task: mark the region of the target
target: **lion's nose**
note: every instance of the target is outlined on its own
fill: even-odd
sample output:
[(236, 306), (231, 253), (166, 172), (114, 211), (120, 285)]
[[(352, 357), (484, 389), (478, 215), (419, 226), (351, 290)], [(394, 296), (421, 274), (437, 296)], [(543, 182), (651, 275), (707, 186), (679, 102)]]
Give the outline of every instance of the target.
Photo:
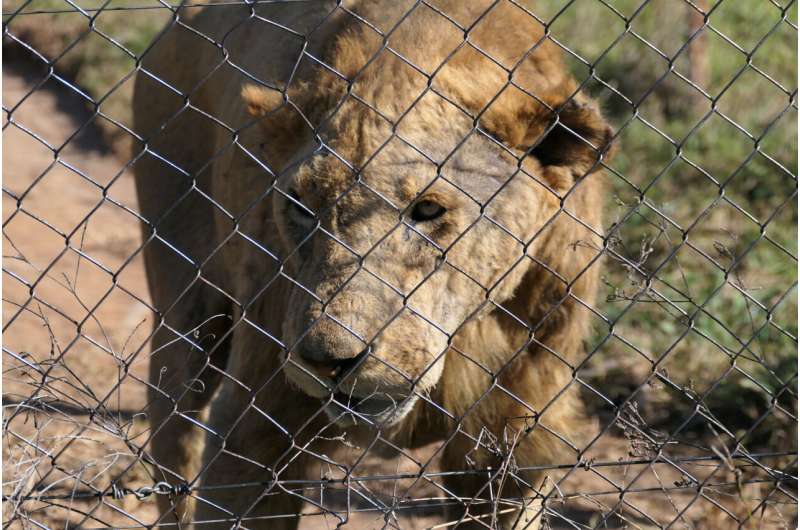
[[(306, 365), (321, 377), (331, 379), (337, 382), (345, 377), (355, 368), (362, 363), (362, 360), (369, 354), (369, 348), (365, 348), (361, 353), (354, 357), (341, 359), (323, 356), (318, 353), (314, 353), (302, 350), (299, 352)], [(319, 360), (322, 356), (324, 360)]]
[(318, 376), (327, 379), (337, 380), (345, 375), (366, 355), (365, 343), (352, 332), (337, 321), (327, 315), (324, 315), (312, 324), (308, 332), (295, 347), (294, 351), (305, 361), (306, 366), (312, 368)]

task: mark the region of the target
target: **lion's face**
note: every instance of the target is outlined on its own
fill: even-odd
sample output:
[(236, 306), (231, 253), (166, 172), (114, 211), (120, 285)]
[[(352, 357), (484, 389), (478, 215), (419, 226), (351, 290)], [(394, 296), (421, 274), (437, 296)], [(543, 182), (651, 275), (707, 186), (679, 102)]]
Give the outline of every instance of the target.
[[(593, 104), (576, 93), (576, 87), (557, 67), (544, 44), (528, 56), (531, 68), (520, 67), (515, 77), (530, 83), (526, 90), (509, 84), (509, 73), (470, 48), (462, 47), (430, 80), (384, 49), (373, 62), (370, 36), (354, 30), (337, 41), (330, 64), (351, 83), (322, 69), (283, 92), (248, 85), (242, 94), (251, 115), (262, 119), (262, 145), (270, 164), (281, 170), (272, 210), (281, 241), (282, 270), (294, 285), (283, 322), (283, 339), (288, 351), (284, 369), (289, 379), (306, 394), (326, 400), (328, 415), (348, 422), (353, 416), (379, 423), (395, 422), (410, 410), (414, 401), (434, 389), (444, 370), (445, 356), (459, 327), (510, 299), (530, 267), (543, 238), (539, 234), (552, 219), (575, 180), (592, 171), (609, 141), (610, 131)], [(434, 60), (425, 46), (406, 49), (420, 64)], [(440, 16), (426, 22), (431, 37), (439, 36)], [(416, 39), (425, 32), (410, 31), (408, 38)]]
[(529, 256), (537, 233), (557, 209), (558, 198), (539, 178), (540, 165), (530, 158), (523, 164), (495, 139), (475, 130), (460, 110), (434, 94), (418, 102), (391, 136), (389, 126), (358, 105), (343, 106), (323, 135), (325, 145), (279, 181), (273, 209), (287, 260), (285, 270), (295, 284), (283, 327), (285, 342), (290, 349), (284, 372), (305, 394), (327, 400), (326, 412), (343, 423), (356, 418), (381, 423), (392, 423), (403, 417), (415, 400), (429, 392), (440, 380), (450, 340), (468, 318), (476, 318), (510, 297), (532, 261)]

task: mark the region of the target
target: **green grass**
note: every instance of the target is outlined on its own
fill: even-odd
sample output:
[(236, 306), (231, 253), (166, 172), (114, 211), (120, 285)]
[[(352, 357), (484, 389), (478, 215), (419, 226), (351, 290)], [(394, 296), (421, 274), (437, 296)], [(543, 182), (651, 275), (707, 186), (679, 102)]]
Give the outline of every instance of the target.
[[(797, 112), (793, 94), (796, 90), (796, 30), (782, 18), (782, 11), (770, 2), (722, 1), (708, 19), (715, 31), (706, 31), (707, 72), (701, 86), (706, 96), (686, 81), (690, 71), (685, 44), (690, 34), (685, 3), (655, 0), (640, 9), (641, 1), (623, 0), (609, 2), (627, 21), (597, 0), (578, 0), (557, 17), (546, 19), (556, 40), (583, 58), (568, 60), (574, 73), (604, 105), (610, 121), (619, 130), (619, 149), (608, 177), (614, 201), (608, 220), (616, 223), (612, 247), (621, 259), (608, 258), (601, 312), (613, 323), (613, 337), (605, 342), (589, 366), (604, 368), (590, 383), (621, 401), (641, 385), (651, 419), (662, 419), (662, 428), (677, 428), (693, 411), (700, 395), (704, 406), (737, 435), (747, 434), (744, 444), (767, 445), (794, 429), (795, 419), (777, 409), (752, 431), (748, 431), (772, 406), (773, 395), (785, 410), (796, 416), (797, 352), (796, 230)], [(642, 385), (656, 367), (665, 370), (669, 380), (696, 399), (684, 399), (666, 385)], [(561, 2), (536, 2), (537, 12), (554, 17)], [(610, 327), (598, 324), (591, 345), (607, 339)], [(683, 433), (705, 429), (701, 421), (690, 424)], [(796, 3), (786, 15), (796, 25)], [(791, 436), (786, 436), (786, 447), (796, 445)], [(630, 31), (618, 41), (628, 22)]]

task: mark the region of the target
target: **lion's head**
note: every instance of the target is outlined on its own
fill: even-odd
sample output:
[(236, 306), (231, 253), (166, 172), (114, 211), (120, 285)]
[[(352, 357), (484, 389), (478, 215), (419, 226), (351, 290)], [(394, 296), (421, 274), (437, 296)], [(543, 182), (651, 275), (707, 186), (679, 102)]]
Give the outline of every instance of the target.
[[(249, 85), (242, 91), (250, 113), (261, 119), (267, 157), (273, 165), (284, 168), (276, 182), (273, 210), (280, 237), (285, 274), (295, 283), (283, 328), (284, 342), (290, 349), (283, 371), (304, 393), (327, 401), (326, 413), (344, 423), (355, 417), (378, 423), (394, 423), (403, 417), (419, 397), (430, 392), (440, 379), (449, 345), (462, 325), (511, 299), (536, 256), (540, 233), (556, 213), (575, 182), (596, 168), (609, 142), (610, 132), (592, 103), (581, 96), (553, 59), (547, 41), (528, 54), (505, 50), (507, 64), (525, 58), (512, 72), (484, 57), (477, 47), (448, 46), (442, 19), (423, 15), (408, 22), (407, 39), (430, 42), (432, 47), (407, 45), (399, 31), (391, 51), (362, 30), (347, 31), (332, 47), (327, 61), (331, 69), (317, 68), (314, 75), (282, 92)], [(472, 39), (493, 35), (490, 27)], [(464, 36), (453, 36), (456, 45)]]

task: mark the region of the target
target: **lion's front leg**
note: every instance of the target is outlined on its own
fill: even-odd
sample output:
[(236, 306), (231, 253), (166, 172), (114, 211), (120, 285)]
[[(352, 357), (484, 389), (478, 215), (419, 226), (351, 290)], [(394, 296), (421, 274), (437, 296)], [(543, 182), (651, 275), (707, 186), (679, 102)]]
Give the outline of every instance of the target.
[[(236, 384), (227, 381), (212, 404), (210, 416), (211, 430), (206, 438), (202, 469), (195, 493), (196, 511), (192, 520), (198, 529), (218, 529), (242, 526), (251, 529), (292, 529), (297, 528), (305, 497), (303, 481), (319, 479), (319, 461), (316, 456), (330, 451), (324, 438), (309, 444), (308, 439), (321, 428), (318, 424), (325, 416), (314, 416), (319, 409), (319, 403), (287, 387), (281, 378), (271, 387), (262, 390), (269, 399), (249, 400), (249, 394)], [(268, 407), (265, 403), (277, 403), (274, 407)]]
[[(149, 407), (148, 414), (153, 434), (150, 444), (151, 455), (157, 466), (157, 478), (175, 485), (190, 481), (195, 477), (200, 464), (205, 434), (189, 417), (202, 418), (221, 379), (218, 373), (209, 364), (224, 365), (230, 348), (227, 342), (215, 343), (212, 339), (225, 336), (227, 322), (225, 318), (207, 319), (202, 327), (195, 324), (217, 309), (217, 314), (224, 314), (225, 309), (205, 308), (198, 294), (190, 291), (185, 303), (178, 304), (175, 321), (171, 324), (181, 330), (194, 330), (190, 335), (200, 337), (198, 346), (177, 338), (175, 334), (161, 327), (153, 338), (153, 353), (150, 359), (150, 384), (148, 388)], [(185, 521), (192, 508), (190, 498), (159, 495), (157, 499), (162, 523)], [(184, 307), (188, 303), (194, 304), (194, 312)]]

